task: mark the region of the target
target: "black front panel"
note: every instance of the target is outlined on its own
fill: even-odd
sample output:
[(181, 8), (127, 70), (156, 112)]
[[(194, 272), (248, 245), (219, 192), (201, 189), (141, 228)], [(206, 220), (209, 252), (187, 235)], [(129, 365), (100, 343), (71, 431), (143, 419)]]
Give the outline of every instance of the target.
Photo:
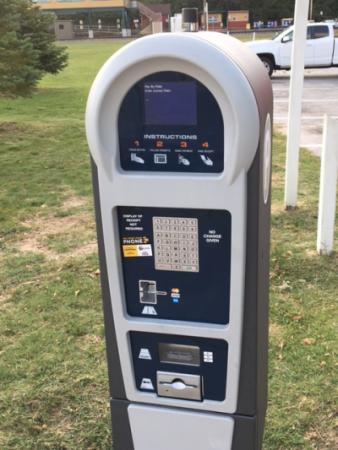
[(119, 114), (118, 125), (121, 167), (125, 170), (137, 171), (184, 172), (217, 173), (222, 172), (224, 168), (224, 128), (222, 115), (216, 100), (208, 89), (195, 79), (185, 74), (176, 72), (158, 72), (142, 79), (129, 90), (122, 103)]
[(231, 215), (228, 211), (160, 208), (126, 207), (117, 207), (125, 292), (128, 313), (132, 316), (222, 324), (227, 324), (229, 319), (231, 224)]
[[(144, 392), (154, 392), (158, 393), (157, 382), (158, 372), (187, 374), (201, 377), (201, 402), (205, 399), (219, 401), (225, 400), (226, 384), (228, 346), (226, 342), (222, 340), (172, 335), (138, 332), (130, 332), (131, 349), (132, 351), (136, 388)], [(163, 354), (160, 350), (164, 345), (168, 348), (173, 347), (173, 358), (176, 362), (166, 362), (169, 358), (163, 358)], [(193, 365), (189, 359), (189, 351), (194, 352), (192, 359)], [(198, 360), (194, 354), (198, 352)]]

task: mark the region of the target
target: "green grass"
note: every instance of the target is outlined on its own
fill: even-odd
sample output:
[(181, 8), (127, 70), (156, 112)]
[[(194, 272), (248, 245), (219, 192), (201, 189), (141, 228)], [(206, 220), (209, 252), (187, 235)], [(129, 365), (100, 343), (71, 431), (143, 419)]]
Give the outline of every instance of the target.
[(262, 31), (250, 31), (252, 32), (242, 33), (231, 33), (231, 37), (232, 36), (242, 41), (252, 41), (254, 33), (255, 33), (255, 40), (270, 40), (274, 38), (279, 33), (274, 32)]
[[(1, 181), (0, 194), (1, 209), (0, 302), (0, 450), (31, 450), (110, 449), (110, 435), (107, 376), (95, 241), (89, 161), (83, 122), (85, 104), (89, 86), (101, 64), (120, 46), (121, 42), (83, 42), (69, 44), (70, 65), (61, 75), (45, 77), (31, 99), (0, 100)], [(287, 214), (283, 209), (284, 139), (277, 135), (274, 147), (271, 281), (270, 392), (264, 450), (319, 449), (337, 449), (337, 437), (334, 430), (335, 392), (335, 327), (337, 287), (337, 255), (321, 258), (315, 254), (315, 242), (319, 171), (319, 160), (303, 150), (301, 159), (300, 208)]]

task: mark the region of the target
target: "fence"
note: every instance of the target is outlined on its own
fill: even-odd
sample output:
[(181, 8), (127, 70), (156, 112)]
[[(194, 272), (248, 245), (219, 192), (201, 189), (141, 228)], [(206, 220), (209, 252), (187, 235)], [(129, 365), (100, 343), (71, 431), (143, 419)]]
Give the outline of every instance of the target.
[(317, 250), (319, 254), (329, 254), (333, 251), (334, 241), (337, 186), (338, 158), (338, 120), (327, 116), (326, 115), (324, 123), (323, 148), (321, 159), (321, 173), (320, 184), (319, 207), (318, 219), (317, 242)]
[[(84, 39), (93, 38), (97, 39), (104, 38), (118, 38), (122, 37), (122, 31), (121, 27), (106, 25), (77, 25), (73, 24), (73, 39)], [(237, 30), (231, 30), (231, 32), (224, 28), (225, 29), (217, 30), (219, 32), (232, 35), (243, 40), (267, 39), (271, 39), (283, 30), (279, 29)], [(136, 37), (140, 36), (140, 29), (131, 29), (131, 37)], [(153, 29), (149, 26), (149, 34)], [(208, 29), (212, 32), (212, 26)]]
[[(74, 39), (88, 39), (88, 37), (93, 38), (118, 38), (122, 37), (122, 27), (102, 25), (101, 26), (95, 25), (91, 26), (85, 25), (73, 25)], [(136, 36), (139, 34), (139, 30), (131, 30), (132, 36)]]

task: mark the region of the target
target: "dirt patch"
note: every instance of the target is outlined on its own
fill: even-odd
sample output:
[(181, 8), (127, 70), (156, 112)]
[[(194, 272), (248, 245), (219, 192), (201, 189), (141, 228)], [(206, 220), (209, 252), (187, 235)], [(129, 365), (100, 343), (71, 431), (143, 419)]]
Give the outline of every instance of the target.
[(87, 334), (89, 335), (85, 335), (78, 338), (78, 346), (83, 350), (87, 350), (92, 347), (101, 347), (103, 344), (103, 338), (100, 336), (92, 334)]
[(286, 133), (287, 129), (287, 125), (282, 123), (276, 123), (275, 122), (274, 127), (277, 132), (283, 133)]
[(283, 335), (283, 328), (282, 326), (272, 322), (270, 322), (269, 329), (269, 335), (274, 338), (279, 339), (281, 339)]
[(84, 198), (79, 197), (74, 195), (72, 195), (64, 201), (63, 205), (63, 209), (67, 209), (78, 208), (83, 207), (87, 202), (88, 201)]
[(22, 127), (19, 127), (16, 122), (1, 122), (0, 125), (0, 136), (1, 134), (14, 133), (21, 132), (23, 131)]
[[(81, 212), (73, 214), (57, 217), (52, 217), (38, 216), (21, 223), (28, 230), (20, 234), (20, 241), (14, 242), (14, 247), (21, 252), (31, 252), (41, 254), (47, 258), (55, 260), (84, 256), (96, 251), (95, 227), (92, 215), (86, 212)], [(84, 206), (86, 202), (82, 197), (70, 196), (64, 203), (60, 211)]]
[(66, 188), (63, 194), (65, 199), (64, 200), (61, 207), (61, 212), (65, 212), (68, 210), (73, 209), (82, 208), (88, 204), (88, 198), (78, 196), (69, 186), (68, 188)]
[(278, 215), (284, 212), (285, 212), (285, 206), (279, 203), (275, 203), (271, 205), (271, 214), (274, 215), (274, 214)]
[(312, 448), (317, 449), (322, 449), (322, 450), (326, 449), (330, 450), (338, 448), (338, 432), (335, 430), (330, 430), (323, 432), (318, 426), (317, 428), (313, 428), (308, 432), (306, 433), (305, 438), (308, 442), (309, 440), (312, 444)]
[(63, 415), (66, 412), (59, 409), (56, 409), (52, 414), (52, 422), (47, 425), (48, 424), (45, 424), (41, 425), (41, 431), (48, 429), (48, 431), (56, 434), (57, 436), (62, 437), (66, 435), (71, 432), (74, 428), (74, 425), (69, 417)]
[(3, 293), (0, 293), (0, 308), (1, 310), (1, 305), (2, 303), (6, 303), (11, 297), (15, 291), (15, 289), (11, 289), (10, 291), (7, 291)]
[[(27, 233), (32, 235), (33, 239), (42, 235), (64, 233), (73, 228), (74, 227), (80, 226), (81, 228), (87, 225), (87, 217), (83, 217), (79, 215), (74, 216), (58, 217), (44, 218), (44, 217), (26, 221), (22, 225), (32, 230), (32, 232)], [(34, 236), (34, 232), (39, 231), (39, 236)]]

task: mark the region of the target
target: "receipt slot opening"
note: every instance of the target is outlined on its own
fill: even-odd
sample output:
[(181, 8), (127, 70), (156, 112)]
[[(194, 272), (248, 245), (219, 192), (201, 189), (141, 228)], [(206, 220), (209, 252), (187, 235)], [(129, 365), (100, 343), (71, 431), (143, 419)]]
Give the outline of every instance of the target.
[(114, 446), (116, 450), (261, 450), (267, 399), (268, 312), (272, 94), (271, 81), (257, 56), (244, 44), (229, 36), (211, 32), (161, 33), (132, 41), (114, 54), (101, 69), (91, 88), (86, 109), (86, 130), (91, 156), (105, 326)]

